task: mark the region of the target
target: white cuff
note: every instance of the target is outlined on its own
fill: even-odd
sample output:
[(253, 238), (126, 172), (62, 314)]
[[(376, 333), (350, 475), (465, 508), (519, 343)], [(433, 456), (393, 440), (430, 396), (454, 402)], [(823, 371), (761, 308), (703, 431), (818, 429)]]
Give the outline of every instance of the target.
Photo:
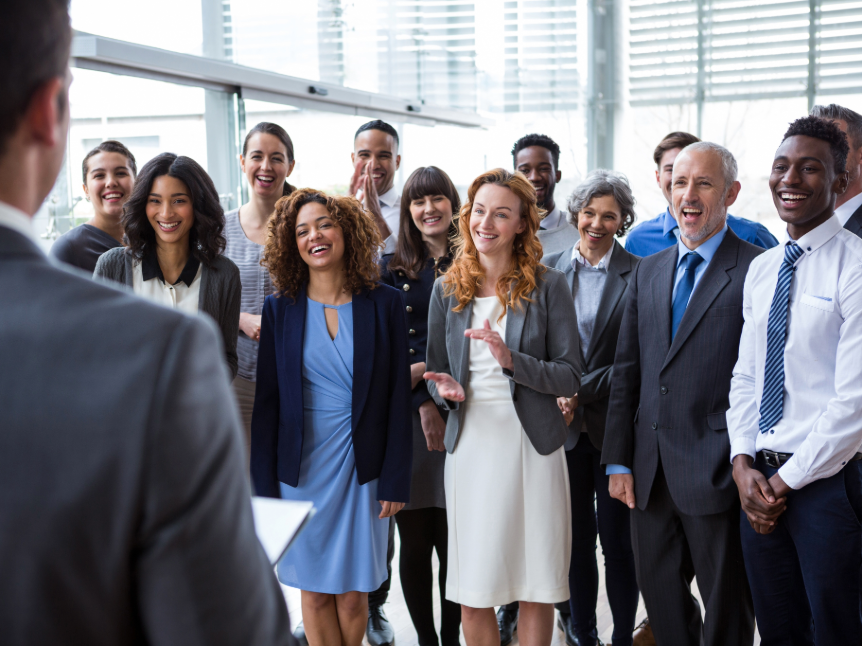
[(734, 458), (738, 455), (743, 454), (748, 455), (754, 459), (756, 458), (756, 439), (744, 436), (737, 438), (731, 442), (730, 460), (732, 464)]

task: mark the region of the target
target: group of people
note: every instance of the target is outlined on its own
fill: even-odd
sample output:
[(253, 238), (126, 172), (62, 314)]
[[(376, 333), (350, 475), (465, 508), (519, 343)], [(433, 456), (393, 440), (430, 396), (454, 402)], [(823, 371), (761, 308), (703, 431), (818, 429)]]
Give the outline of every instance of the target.
[[(259, 123), (247, 133), (240, 160), (250, 201), (224, 214), (213, 182), (197, 161), (163, 152), (139, 168), (122, 142), (104, 141), (83, 159), (83, 183), (95, 216), (55, 241), (51, 263), (37, 247), (30, 223), (62, 163), (68, 125), (69, 15), (64, 0), (40, 0), (11, 8), (0, 29), (0, 82), (10, 90), (0, 100), (0, 308), (1, 414), (0, 617), (13, 643), (158, 643), (359, 645), (392, 646), (395, 636), (383, 609), (390, 588), (397, 527), (402, 591), (421, 646), (454, 645), (493, 646), (517, 639), (526, 646), (550, 646), (556, 606), (568, 646), (599, 645), (597, 545), (601, 538), (615, 646), (654, 642), (667, 646), (752, 644), (756, 617), (762, 645), (856, 643), (862, 641), (862, 366), (855, 353), (862, 331), (862, 115), (838, 105), (821, 106), (790, 124), (775, 154), (768, 182), (778, 214), (788, 227), (781, 245), (761, 224), (728, 214), (742, 189), (730, 150), (679, 131), (664, 137), (654, 152), (656, 180), (669, 205), (661, 215), (636, 227), (633, 190), (624, 176), (608, 169), (591, 172), (560, 207), (555, 200), (561, 148), (545, 134), (525, 135), (512, 148), (512, 167), (489, 170), (474, 178), (463, 201), (444, 169), (417, 167), (399, 192), (393, 182), (400, 163), (398, 131), (381, 120), (365, 123), (354, 136), (349, 196), (289, 185), (296, 153), (288, 133), (275, 123)], [(318, 512), (276, 567), (278, 581), (301, 590), (303, 622), (293, 636), (277, 581), (253, 532), (248, 480), (257, 496), (312, 501)], [(439, 633), (433, 610), (433, 553), (437, 552), (442, 609)], [(640, 594), (650, 618), (634, 631)], [(696, 577), (702, 605), (690, 591)]]

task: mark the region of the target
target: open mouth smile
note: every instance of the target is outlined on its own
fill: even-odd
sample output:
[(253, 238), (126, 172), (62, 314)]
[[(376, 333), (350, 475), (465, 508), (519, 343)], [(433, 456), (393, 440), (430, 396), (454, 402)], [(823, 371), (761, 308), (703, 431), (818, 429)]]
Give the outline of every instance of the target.
[(314, 257), (318, 257), (323, 255), (330, 250), (331, 246), (330, 244), (320, 244), (312, 247), (310, 253), (310, 255)]
[(180, 226), (180, 222), (156, 222), (161, 230), (168, 233), (173, 232)]
[(785, 208), (794, 208), (798, 206), (808, 199), (809, 195), (799, 192), (782, 190), (784, 191), (778, 191), (777, 195)]

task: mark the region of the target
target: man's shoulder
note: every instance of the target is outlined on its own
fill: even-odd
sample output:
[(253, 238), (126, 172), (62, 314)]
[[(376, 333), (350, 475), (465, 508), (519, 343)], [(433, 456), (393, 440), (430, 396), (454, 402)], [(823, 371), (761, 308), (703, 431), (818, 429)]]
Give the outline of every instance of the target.
[(762, 248), (771, 248), (778, 245), (778, 242), (774, 235), (761, 223), (734, 215), (728, 214), (727, 219), (728, 226), (739, 238)]

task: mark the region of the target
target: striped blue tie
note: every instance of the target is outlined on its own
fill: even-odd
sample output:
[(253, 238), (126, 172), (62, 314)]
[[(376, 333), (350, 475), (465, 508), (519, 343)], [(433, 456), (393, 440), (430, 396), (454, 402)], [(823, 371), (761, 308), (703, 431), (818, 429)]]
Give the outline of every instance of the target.
[(784, 355), (786, 339), (790, 287), (794, 271), (794, 265), (803, 254), (803, 250), (793, 241), (786, 244), (784, 259), (779, 269), (777, 282), (768, 318), (767, 333), (767, 347), (762, 398), (760, 408), (760, 433), (766, 433), (783, 417), (784, 371)]

